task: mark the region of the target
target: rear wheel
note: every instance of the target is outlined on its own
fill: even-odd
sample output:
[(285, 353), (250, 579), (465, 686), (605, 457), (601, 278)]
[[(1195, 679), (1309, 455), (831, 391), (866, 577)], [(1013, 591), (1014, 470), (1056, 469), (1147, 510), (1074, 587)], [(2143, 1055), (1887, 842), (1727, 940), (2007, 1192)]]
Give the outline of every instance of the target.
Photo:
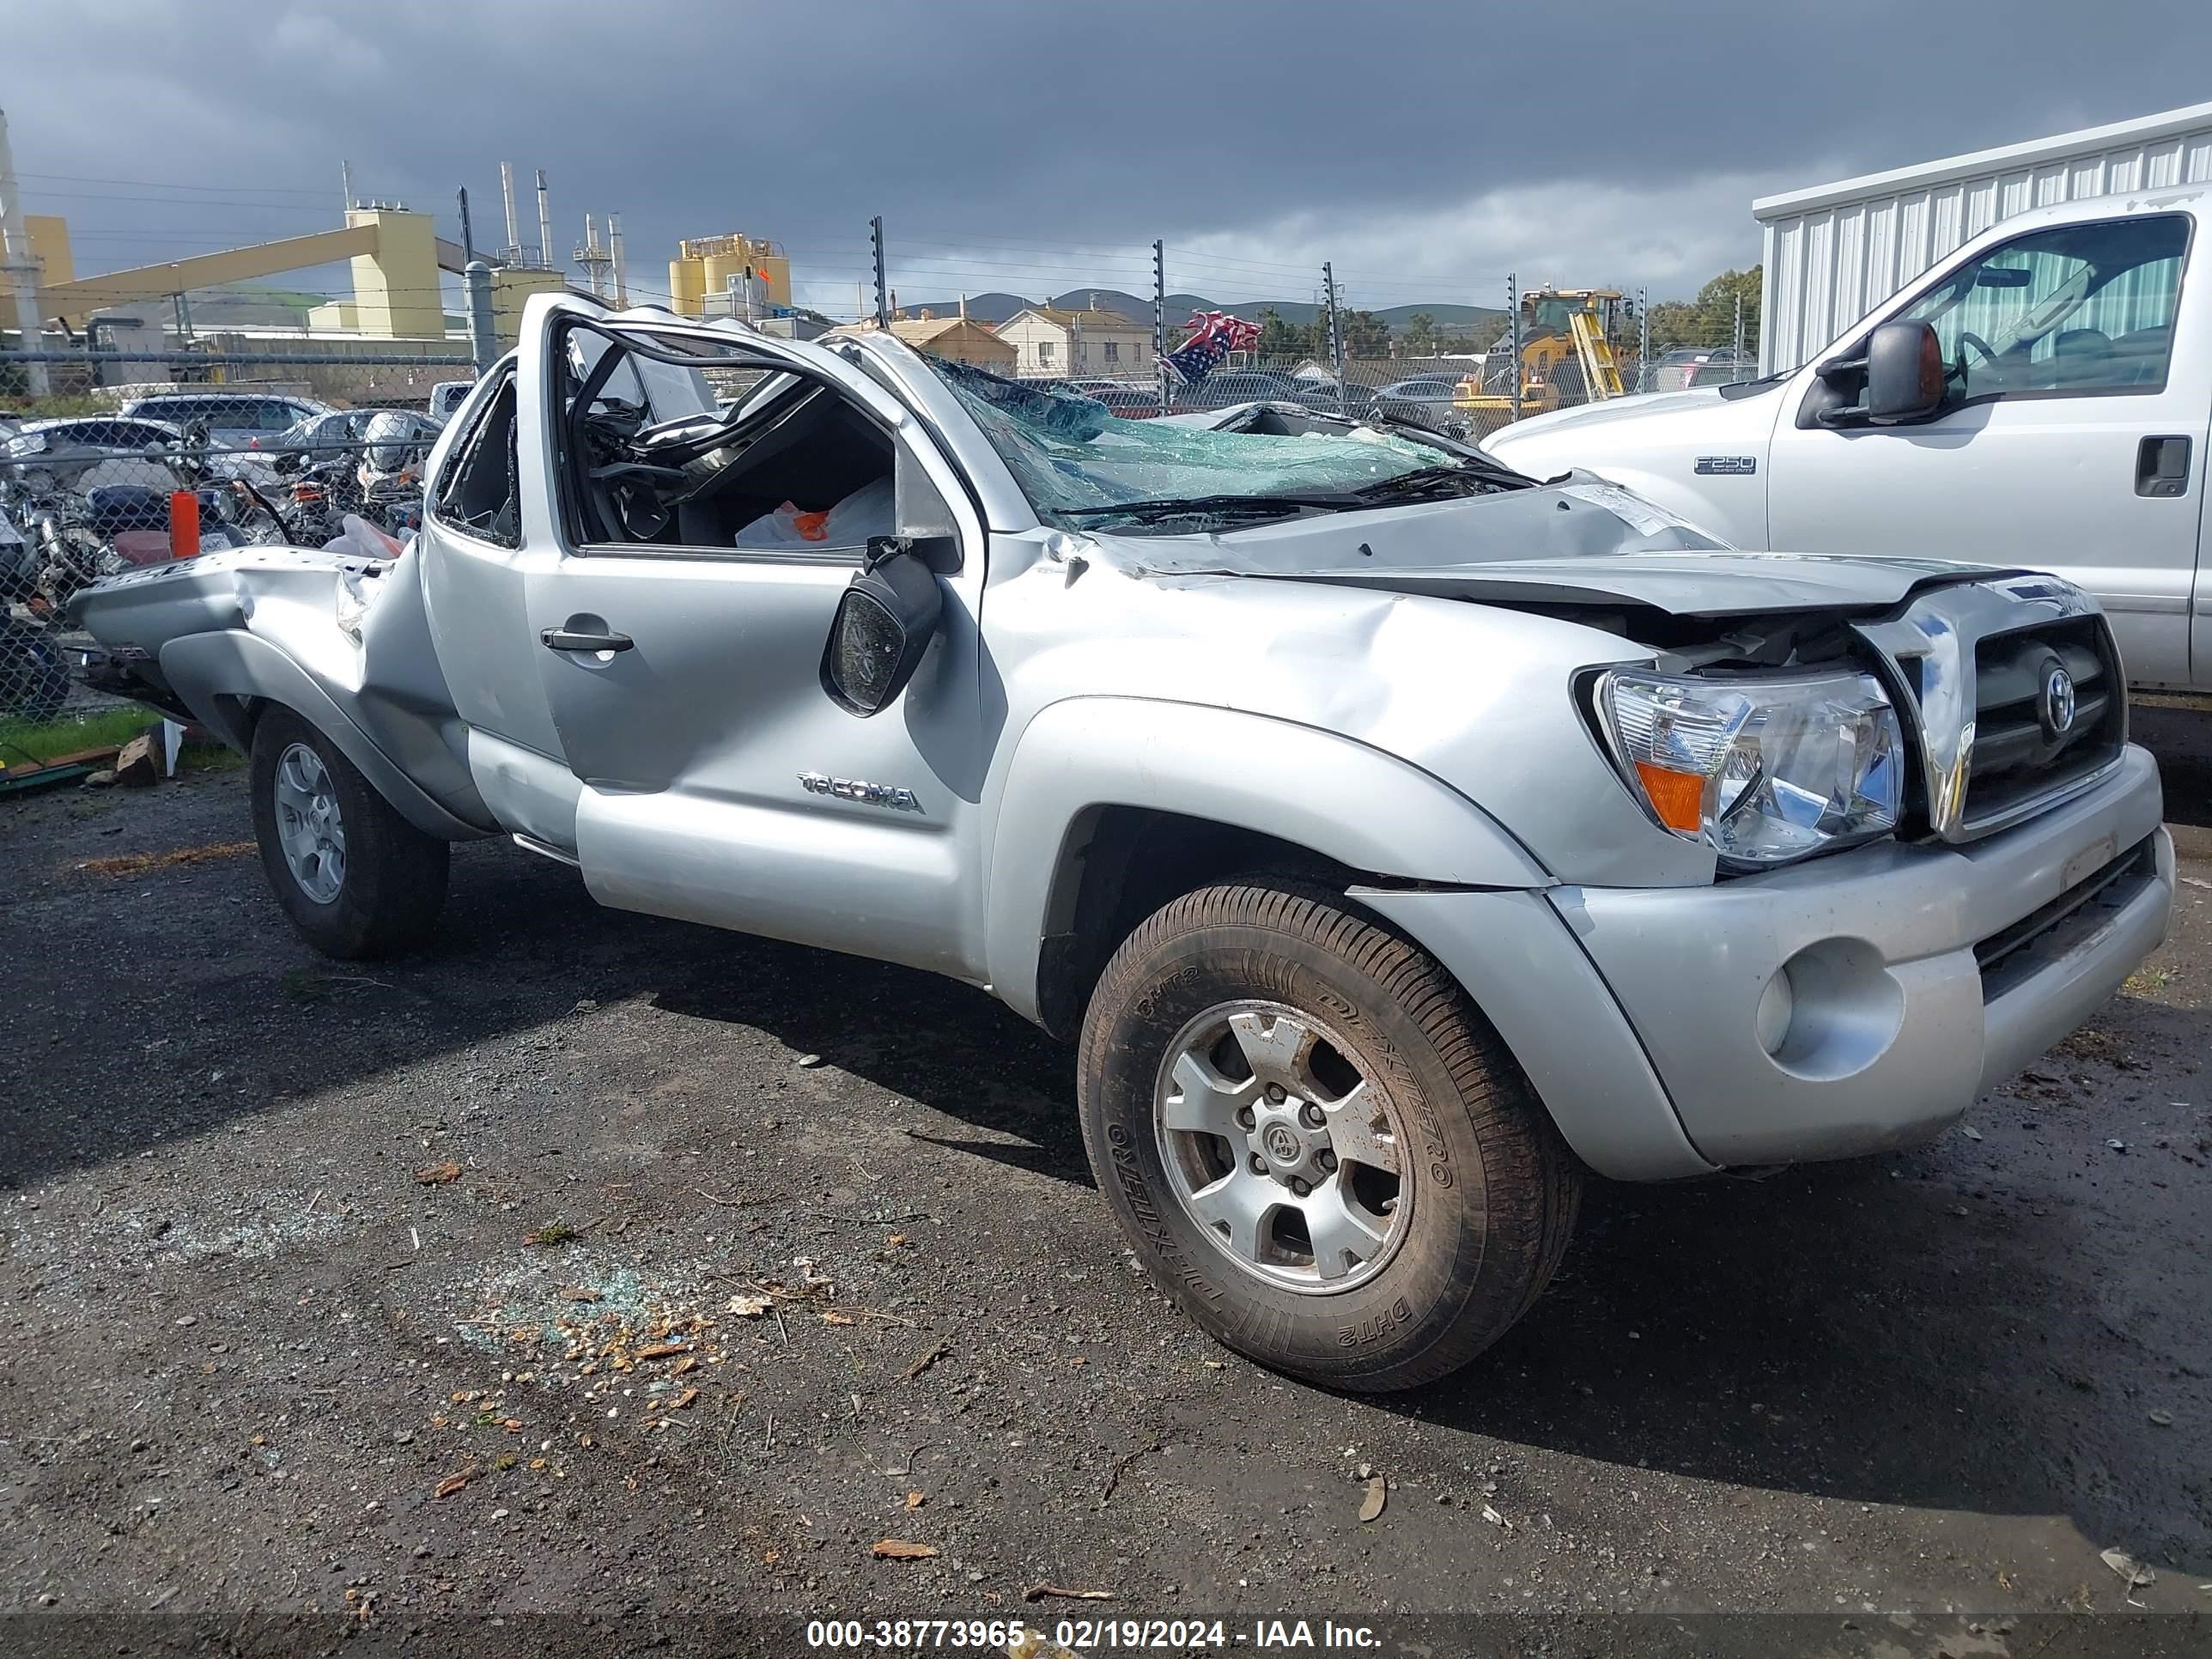
[(323, 953), (343, 960), (386, 956), (418, 943), (430, 933), (445, 899), (450, 854), (449, 844), (416, 828), (387, 803), (326, 736), (289, 709), (270, 709), (257, 725), (252, 751), (252, 811), (264, 869), (277, 899), (301, 933)]
[(1580, 1170), (1500, 1042), (1440, 965), (1405, 939), (1354, 912), (1340, 896), (1294, 881), (1258, 880), (1201, 890), (1173, 902), (1138, 928), (1109, 963), (1086, 1013), (1079, 1079), (1086, 1146), (1100, 1184), (1147, 1266), (1200, 1324), (1228, 1346), (1264, 1364), (1330, 1386), (1377, 1391), (1416, 1386), (1463, 1364), (1511, 1327), (1547, 1283), (1571, 1234)]

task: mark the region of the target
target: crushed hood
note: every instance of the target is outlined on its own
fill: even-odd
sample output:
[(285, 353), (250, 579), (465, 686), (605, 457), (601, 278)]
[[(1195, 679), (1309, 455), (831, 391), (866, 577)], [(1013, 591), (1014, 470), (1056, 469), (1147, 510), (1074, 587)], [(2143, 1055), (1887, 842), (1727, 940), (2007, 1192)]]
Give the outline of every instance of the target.
[(1231, 575), (1290, 580), (1499, 603), (1640, 605), (1684, 617), (1819, 610), (1876, 611), (1893, 608), (1922, 586), (1990, 573), (1940, 561), (1731, 550), (1660, 507), (1584, 471), (1552, 486), (1444, 501), (1304, 518), (1234, 532), (1164, 537), (1099, 534), (1095, 540), (1107, 561), (1140, 576)]

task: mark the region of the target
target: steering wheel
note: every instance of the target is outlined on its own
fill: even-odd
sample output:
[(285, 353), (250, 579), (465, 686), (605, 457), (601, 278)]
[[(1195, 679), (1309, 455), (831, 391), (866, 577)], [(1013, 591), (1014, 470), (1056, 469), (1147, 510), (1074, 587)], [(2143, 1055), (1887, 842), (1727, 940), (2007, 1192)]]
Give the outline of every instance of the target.
[(1994, 364), (1997, 359), (1997, 354), (1982, 337), (1970, 331), (1962, 331), (1960, 336), (1961, 346), (1972, 345), (1982, 354), (1987, 361)]

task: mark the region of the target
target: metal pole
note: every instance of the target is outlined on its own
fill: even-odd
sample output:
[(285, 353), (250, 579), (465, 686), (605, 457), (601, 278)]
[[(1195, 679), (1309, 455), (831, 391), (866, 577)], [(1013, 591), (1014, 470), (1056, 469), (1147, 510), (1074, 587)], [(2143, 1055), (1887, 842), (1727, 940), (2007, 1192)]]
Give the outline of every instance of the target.
[(1510, 356), (1508, 368), (1511, 382), (1511, 404), (1512, 419), (1517, 422), (1522, 415), (1522, 333), (1517, 274), (1509, 272), (1506, 281), (1509, 318)]
[(189, 341), (193, 336), (187, 295), (179, 290), (173, 296), (179, 334), (181, 340)]
[(541, 264), (544, 268), (557, 270), (564, 269), (555, 255), (547, 178), (544, 169), (535, 169), (535, 182), (541, 240)]
[(484, 261), (474, 260), (468, 263), (464, 274), (467, 294), (471, 355), (478, 375), (487, 371), (500, 354), (494, 318), (491, 269)]
[(1650, 357), (1650, 332), (1649, 313), (1648, 289), (1639, 288), (1638, 294), (1638, 390), (1648, 389), (1652, 385)]
[(879, 328), (888, 329), (890, 319), (886, 274), (884, 222), (881, 216), (875, 216), (870, 221), (875, 289), (876, 321)]
[(1327, 346), (1337, 386), (1338, 412), (1341, 415), (1347, 413), (1348, 399), (1345, 380), (1344, 362), (1332, 263), (1325, 261), (1322, 267), (1327, 322)]
[(1740, 289), (1735, 296), (1731, 382), (1741, 378), (1740, 369), (1744, 357), (1744, 325), (1742, 294)]
[(1157, 239), (1152, 246), (1154, 272), (1154, 306), (1152, 338), (1158, 414), (1164, 417), (1170, 408), (1169, 365), (1166, 361), (1164, 310), (1164, 242)]
[(457, 195), (465, 267), (475, 260), (472, 234), (472, 228), (467, 189), (464, 186), (457, 190)]
[[(32, 255), (9, 143), (4, 112), (0, 112), (0, 278), (12, 292), (20, 349), (26, 354), (40, 352), (43, 343), (41, 313), (37, 292), (40, 270)], [(26, 390), (32, 398), (46, 398), (52, 387), (44, 363), (33, 361), (24, 364)]]

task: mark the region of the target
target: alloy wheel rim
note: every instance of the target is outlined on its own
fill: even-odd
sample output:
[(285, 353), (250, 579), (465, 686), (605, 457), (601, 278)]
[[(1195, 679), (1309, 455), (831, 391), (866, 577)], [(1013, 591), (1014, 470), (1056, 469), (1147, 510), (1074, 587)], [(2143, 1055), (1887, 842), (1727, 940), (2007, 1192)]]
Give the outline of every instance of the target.
[(1386, 1092), (1326, 1021), (1279, 1002), (1249, 1000), (1216, 1006), (1189, 1021), (1168, 1046), (1155, 1086), (1155, 1127), (1170, 1188), (1205, 1237), (1241, 1271), (1273, 1286), (1313, 1295), (1339, 1294), (1367, 1283), (1388, 1266), (1408, 1231), (1413, 1184), (1411, 1160), (1401, 1156), (1397, 1114)]
[(331, 774), (319, 756), (307, 744), (294, 742), (281, 753), (276, 769), (274, 792), (278, 841), (289, 869), (303, 894), (317, 903), (333, 903), (343, 887), (345, 868), (345, 837), (343, 819)]

